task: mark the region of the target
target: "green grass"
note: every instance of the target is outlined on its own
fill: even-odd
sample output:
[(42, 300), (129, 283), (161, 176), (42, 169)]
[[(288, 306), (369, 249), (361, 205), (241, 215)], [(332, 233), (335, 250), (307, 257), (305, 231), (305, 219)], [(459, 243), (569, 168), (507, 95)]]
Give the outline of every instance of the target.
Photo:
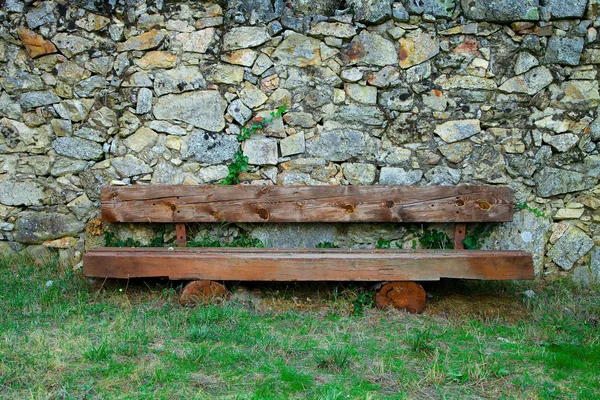
[[(23, 256), (0, 259), (0, 398), (67, 399), (95, 398), (158, 399), (378, 399), (465, 398), (530, 399), (600, 399), (600, 328), (600, 291), (582, 291), (562, 282), (543, 285), (539, 283), (449, 282), (430, 284), (426, 288), (433, 296), (424, 315), (412, 315), (391, 310), (381, 311), (370, 308), (361, 285), (339, 285), (261, 284), (248, 291), (238, 289), (232, 300), (220, 306), (181, 308), (176, 301), (180, 283), (164, 281), (89, 281), (52, 260), (40, 263)], [(520, 293), (530, 287), (539, 295), (527, 301)], [(359, 314), (354, 308), (360, 303), (363, 308)]]

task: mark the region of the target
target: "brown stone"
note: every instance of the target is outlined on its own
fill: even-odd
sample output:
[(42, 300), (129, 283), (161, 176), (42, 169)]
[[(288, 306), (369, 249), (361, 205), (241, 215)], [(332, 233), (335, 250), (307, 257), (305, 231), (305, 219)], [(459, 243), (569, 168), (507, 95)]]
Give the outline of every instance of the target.
[(125, 42), (121, 44), (117, 47), (117, 51), (120, 52), (135, 50), (146, 50), (158, 48), (166, 36), (166, 33), (163, 31), (159, 31), (154, 29), (140, 35), (131, 37)]
[(41, 36), (30, 30), (26, 28), (19, 28), (17, 32), (21, 41), (25, 46), (27, 54), (33, 58), (48, 54), (57, 53), (57, 49), (54, 44), (50, 41), (45, 39)]
[(177, 64), (178, 58), (176, 55), (167, 52), (161, 51), (150, 51), (143, 56), (139, 59), (135, 61), (136, 65), (143, 69), (164, 69), (173, 68)]

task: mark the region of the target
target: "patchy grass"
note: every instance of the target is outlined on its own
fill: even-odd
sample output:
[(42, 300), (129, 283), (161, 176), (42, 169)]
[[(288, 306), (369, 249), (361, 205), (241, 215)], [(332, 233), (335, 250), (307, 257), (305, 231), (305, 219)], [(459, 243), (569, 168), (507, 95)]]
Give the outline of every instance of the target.
[[(0, 259), (0, 398), (135, 398), (330, 399), (494, 398), (541, 399), (596, 399), (600, 397), (600, 343), (599, 339), (600, 291), (581, 291), (564, 283), (510, 283), (451, 281), (430, 284), (425, 287), (432, 296), (425, 314), (417, 316), (391, 310), (381, 311), (369, 308), (366, 286), (322, 284), (257, 284), (234, 288), (235, 296), (224, 305), (184, 309), (176, 303), (180, 283), (161, 281), (121, 281), (91, 282), (51, 260), (39, 263), (25, 257)], [(538, 295), (533, 299), (524, 299), (521, 293), (531, 287)]]

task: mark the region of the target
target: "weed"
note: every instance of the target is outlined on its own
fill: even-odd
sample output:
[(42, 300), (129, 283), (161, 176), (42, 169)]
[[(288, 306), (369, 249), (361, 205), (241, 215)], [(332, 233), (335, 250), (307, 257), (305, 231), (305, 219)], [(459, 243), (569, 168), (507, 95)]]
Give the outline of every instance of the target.
[(432, 341), (436, 340), (444, 334), (438, 335), (433, 334), (431, 328), (428, 328), (424, 330), (419, 330), (414, 334), (410, 335), (407, 339), (408, 343), (410, 347), (411, 351), (418, 353), (430, 353), (434, 351), (435, 347), (432, 343)]
[(525, 202), (520, 203), (516, 204), (516, 209), (520, 211), (525, 209), (533, 213), (537, 216), (543, 218), (547, 218), (547, 215), (542, 211), (537, 208), (533, 207), (529, 205)]
[(382, 238), (379, 238), (376, 243), (376, 249), (390, 249), (391, 247), (391, 240), (387, 240)]
[(318, 368), (327, 370), (338, 373), (342, 372), (347, 369), (352, 359), (352, 354), (349, 348), (344, 346), (345, 347), (332, 347), (321, 351), (316, 354), (315, 359)]
[(482, 246), (484, 241), (491, 235), (493, 226), (495, 224), (481, 224), (477, 225), (469, 231), (463, 240), (463, 244), (465, 249), (472, 250), (480, 249)]
[[(453, 243), (452, 241), (445, 232), (440, 231), (433, 229), (427, 229), (413, 232), (416, 237), (423, 248), (428, 249), (453, 249)], [(416, 248), (416, 243), (417, 242), (413, 241), (413, 248)]]
[(359, 316), (363, 314), (365, 308), (370, 308), (373, 306), (374, 298), (374, 292), (370, 291), (363, 291), (359, 292), (356, 299), (352, 301), (352, 311), (354, 316)]
[[(241, 132), (237, 137), (237, 141), (242, 142), (250, 138), (257, 132), (263, 129), (273, 122), (273, 118), (281, 117), (287, 110), (287, 104), (285, 104), (270, 114), (270, 118), (264, 118), (258, 122), (252, 123), (249, 127), (245, 126), (241, 128)], [(240, 150), (235, 153), (233, 162), (228, 167), (228, 176), (219, 184), (226, 185), (231, 185), (239, 183), (239, 174), (244, 171), (247, 171), (249, 167), (248, 161), (248, 157), (245, 156), (242, 150)]]
[(340, 247), (331, 242), (321, 242), (316, 245), (316, 248), (338, 248)]

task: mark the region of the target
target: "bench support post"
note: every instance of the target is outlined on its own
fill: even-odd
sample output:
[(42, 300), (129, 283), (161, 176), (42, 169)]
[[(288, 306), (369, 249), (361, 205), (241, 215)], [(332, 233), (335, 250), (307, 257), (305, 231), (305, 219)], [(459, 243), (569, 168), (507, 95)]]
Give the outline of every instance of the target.
[(466, 224), (464, 223), (456, 223), (455, 225), (454, 236), (454, 249), (459, 250), (463, 250), (464, 248), (463, 240), (465, 239), (466, 235)]
[(186, 228), (185, 224), (181, 223), (182, 224), (176, 224), (176, 237), (177, 235), (176, 241), (177, 245), (183, 247), (187, 246), (187, 239)]
[(415, 313), (419, 314), (423, 312), (426, 302), (426, 292), (420, 284), (410, 281), (398, 281), (384, 284), (375, 296), (375, 304), (378, 309), (385, 309), (391, 307), (401, 310), (405, 310), (411, 313)]

